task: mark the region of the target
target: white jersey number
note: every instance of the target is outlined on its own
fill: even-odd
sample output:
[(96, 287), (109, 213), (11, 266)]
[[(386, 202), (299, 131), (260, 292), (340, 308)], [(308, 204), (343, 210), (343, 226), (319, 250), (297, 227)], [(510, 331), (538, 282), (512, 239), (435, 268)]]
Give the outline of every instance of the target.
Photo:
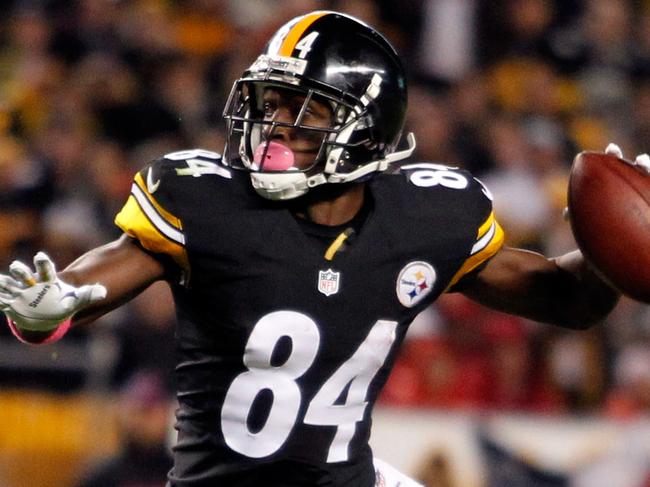
[(454, 189), (465, 189), (469, 183), (467, 178), (460, 173), (447, 166), (430, 163), (419, 163), (401, 167), (404, 170), (416, 169), (410, 175), (409, 180), (418, 187), (430, 187), (440, 185), (447, 188)]
[[(317, 327), (309, 317), (295, 312), (287, 311), (279, 311), (265, 316), (255, 326), (246, 345), (243, 361), (248, 370), (237, 376), (229, 388), (224, 401), (221, 418), (223, 434), (227, 444), (234, 450), (251, 457), (258, 458), (268, 456), (279, 449), (288, 436), (295, 422), (301, 402), (301, 394), (295, 380), (304, 374), (314, 361), (318, 348), (320, 339)], [(262, 429), (255, 433), (249, 430), (247, 422), (253, 402), (262, 390), (270, 390), (273, 395), (273, 402), (266, 423)], [(271, 358), (278, 343), (282, 337), (288, 337), (291, 341), (291, 353), (283, 365), (271, 366)]]
[[(246, 345), (244, 356), (244, 363), (248, 370), (237, 376), (228, 388), (221, 415), (221, 425), (225, 440), (230, 448), (249, 457), (260, 458), (273, 454), (286, 442), (296, 422), (302, 399), (302, 395), (296, 380), (306, 372), (315, 360), (320, 342), (320, 335), (317, 324), (308, 316), (294, 311), (278, 311), (267, 315), (260, 319), (253, 329)], [(324, 384), (308, 406), (304, 422), (313, 425), (337, 426), (337, 431), (329, 450), (327, 462), (344, 461), (348, 459), (348, 446), (354, 434), (357, 422), (362, 419), (367, 405), (366, 397), (369, 384), (383, 364), (395, 339), (396, 322), (379, 320), (356, 351)], [(267, 390), (274, 396), (266, 422), (259, 431), (251, 431), (247, 422), (254, 402), (260, 393)], [(285, 337), (291, 341), (291, 352), (283, 364), (275, 366), (270, 363), (279, 342)], [(349, 384), (348, 393), (344, 404), (336, 404), (338, 398)]]
[(216, 152), (200, 149), (187, 150), (179, 151), (167, 154), (163, 157), (170, 160), (179, 161), (185, 160), (187, 168), (177, 168), (176, 173), (180, 176), (187, 176), (200, 177), (209, 174), (217, 175), (231, 180), (232, 176), (228, 170), (215, 162), (220, 160), (221, 156)]

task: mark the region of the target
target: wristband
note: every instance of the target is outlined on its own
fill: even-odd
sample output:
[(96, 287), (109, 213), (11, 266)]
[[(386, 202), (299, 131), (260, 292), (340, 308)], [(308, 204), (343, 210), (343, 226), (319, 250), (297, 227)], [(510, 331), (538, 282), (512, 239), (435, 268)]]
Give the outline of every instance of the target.
[(67, 332), (70, 328), (73, 320), (70, 318), (62, 322), (55, 328), (54, 328), (50, 334), (36, 340), (26, 337), (13, 320), (7, 317), (8, 325), (12, 333), (17, 339), (23, 343), (34, 345), (39, 345), (53, 343), (61, 339)]

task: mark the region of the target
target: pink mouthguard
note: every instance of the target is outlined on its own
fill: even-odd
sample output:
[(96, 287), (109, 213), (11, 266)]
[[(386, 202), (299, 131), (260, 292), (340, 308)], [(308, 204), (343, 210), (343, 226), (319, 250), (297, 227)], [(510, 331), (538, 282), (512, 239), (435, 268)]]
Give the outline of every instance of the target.
[[(271, 141), (261, 143), (255, 151), (253, 160), (262, 170), (271, 171), (281, 171), (286, 170), (294, 165), (294, 153), (286, 146), (277, 142)], [(264, 157), (265, 150), (267, 155)], [(262, 161), (263, 156), (264, 160)]]

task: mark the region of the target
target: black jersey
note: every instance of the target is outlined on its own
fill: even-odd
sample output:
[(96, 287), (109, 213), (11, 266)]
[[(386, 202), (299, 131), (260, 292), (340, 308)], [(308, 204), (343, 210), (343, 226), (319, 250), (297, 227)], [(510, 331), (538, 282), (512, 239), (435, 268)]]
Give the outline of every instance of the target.
[(369, 441), (372, 406), (386, 380), (408, 326), (415, 316), (447, 289), (495, 254), (502, 244), (504, 235), (495, 219), (488, 191), (466, 172), (424, 163), (405, 166), (393, 175), (379, 175), (366, 184), (373, 206), (352, 241), (341, 251), (345, 231), (323, 252), (282, 202), (269, 201), (253, 193), (248, 174), (223, 167), (216, 153), (197, 150), (168, 154), (136, 175), (130, 198), (115, 220), (119, 227), (149, 251), (174, 261), (183, 278), (172, 286), (178, 314), (178, 348), (177, 377), (179, 409), (177, 415), (178, 442), (174, 449), (175, 464), (170, 476), (171, 486), (373, 486), (375, 480)]

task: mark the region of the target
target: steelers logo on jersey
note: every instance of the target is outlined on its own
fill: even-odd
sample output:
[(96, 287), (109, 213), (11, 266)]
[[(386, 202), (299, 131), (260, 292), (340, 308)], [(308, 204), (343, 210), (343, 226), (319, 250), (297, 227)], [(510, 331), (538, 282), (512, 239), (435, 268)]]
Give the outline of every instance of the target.
[(397, 295), (400, 303), (406, 307), (413, 307), (432, 291), (434, 283), (436, 279), (436, 273), (433, 267), (426, 262), (420, 261), (415, 261), (407, 264), (399, 273), (396, 286)]

